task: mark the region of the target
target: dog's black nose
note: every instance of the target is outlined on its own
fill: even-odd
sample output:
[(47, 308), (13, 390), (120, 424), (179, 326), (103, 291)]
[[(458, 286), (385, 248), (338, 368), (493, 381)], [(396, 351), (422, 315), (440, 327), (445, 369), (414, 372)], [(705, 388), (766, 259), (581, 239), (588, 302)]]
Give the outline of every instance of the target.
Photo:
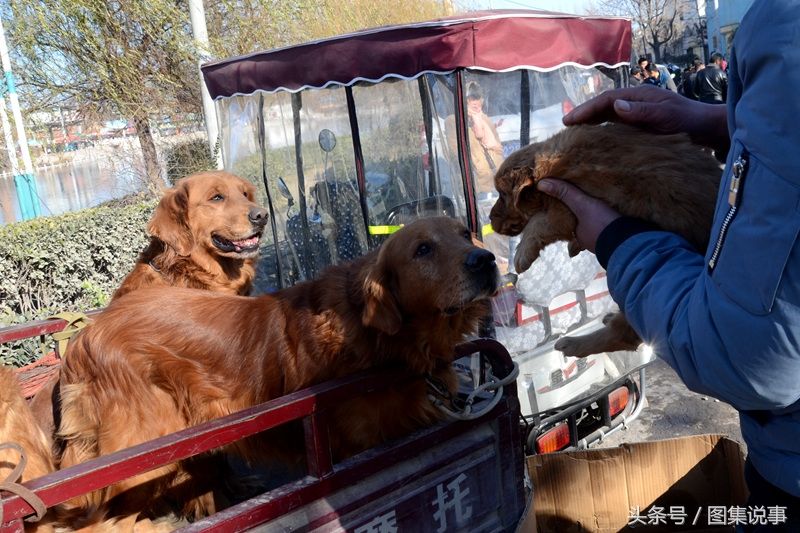
[(249, 220), (254, 224), (262, 226), (266, 224), (268, 217), (268, 213), (266, 209), (262, 208), (257, 208), (255, 207), (250, 209), (248, 216)]
[(476, 248), (469, 252), (465, 261), (466, 269), (472, 272), (480, 272), (489, 267), (494, 267), (495, 257), (492, 253), (484, 249)]

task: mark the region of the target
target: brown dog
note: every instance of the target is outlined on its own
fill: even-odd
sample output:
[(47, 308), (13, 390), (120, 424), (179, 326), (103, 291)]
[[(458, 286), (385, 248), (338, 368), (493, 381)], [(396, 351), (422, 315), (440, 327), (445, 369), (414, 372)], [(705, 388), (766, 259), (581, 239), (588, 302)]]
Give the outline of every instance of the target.
[[(489, 298), (497, 289), (498, 273), (492, 253), (473, 246), (469, 231), (458, 221), (443, 217), (419, 220), (399, 230), (376, 251), (347, 264), (331, 267), (317, 279), (268, 295), (252, 298), (173, 288), (144, 289), (118, 299), (71, 342), (63, 367), (61, 432), (66, 444), (61, 466), (68, 467), (286, 394), (308, 386), (370, 368), (390, 366), (411, 372), (420, 377), (339, 405), (332, 414), (331, 445), (337, 460), (442, 419), (440, 411), (429, 401), (425, 375), (440, 379), (454, 393), (457, 379), (450, 365), (455, 345), (476, 331), (480, 318), (489, 312)], [(102, 514), (123, 514), (154, 508), (153, 499), (179, 484), (193, 486), (193, 473), (184, 465), (171, 465), (97, 492), (76, 503), (82, 509), (100, 508)], [(268, 453), (269, 443), (238, 442), (236, 452), (253, 461)], [(202, 515), (213, 510), (213, 503), (205, 496), (193, 502), (189, 511)]]
[[(256, 188), (249, 182), (228, 172), (210, 171), (194, 174), (179, 180), (173, 188), (166, 191), (155, 210), (148, 225), (148, 233), (152, 236), (148, 245), (141, 253), (134, 267), (113, 295), (115, 299), (133, 290), (147, 287), (170, 286), (196, 288), (241, 295), (249, 294), (254, 276), (260, 238), (268, 218), (267, 211), (254, 203)], [(57, 374), (32, 398), (31, 407), (36, 420), (45, 431), (52, 434), (57, 416), (59, 378)]]
[[(566, 128), (545, 141), (527, 146), (510, 155), (499, 168), (495, 176), (496, 187), (500, 196), (490, 213), (492, 226), (497, 232), (508, 235), (523, 234), (514, 260), (518, 273), (527, 270), (546, 245), (557, 241), (570, 240), (569, 250), (572, 257), (580, 251), (574, 236), (577, 220), (564, 203), (537, 190), (536, 183), (546, 177), (556, 177), (572, 183), (590, 195), (603, 200), (622, 214), (647, 220), (666, 230), (681, 235), (701, 252), (707, 248), (721, 171), (715, 158), (695, 145), (684, 135), (655, 135), (619, 123), (593, 126), (584, 125)], [(606, 318), (606, 327), (592, 334), (559, 340), (555, 347), (569, 356), (582, 357), (599, 352), (636, 349), (641, 341), (620, 313)]]
[(227, 172), (213, 171), (195, 174), (179, 180), (173, 188), (166, 191), (148, 224), (148, 233), (152, 236), (149, 245), (141, 253), (133, 270), (127, 276), (114, 294), (114, 299), (140, 287), (171, 286), (205, 289), (233, 294), (247, 295), (251, 289), (260, 238), (268, 217), (267, 210), (254, 203), (256, 188), (246, 180)]

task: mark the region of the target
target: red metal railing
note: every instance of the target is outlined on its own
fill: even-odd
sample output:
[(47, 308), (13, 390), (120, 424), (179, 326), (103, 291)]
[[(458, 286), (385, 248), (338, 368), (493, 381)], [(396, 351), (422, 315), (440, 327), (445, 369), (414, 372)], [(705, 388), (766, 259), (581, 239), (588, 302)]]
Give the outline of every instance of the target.
[[(18, 369), (17, 374), (23, 396), (30, 399), (57, 374), (60, 366), (60, 354), (55, 351), (51, 351), (32, 363)], [(61, 332), (68, 324), (66, 320), (58, 318), (41, 320), (0, 328), (0, 344), (23, 340), (29, 338), (40, 337), (40, 342), (44, 342), (45, 335)], [(100, 313), (103, 309), (97, 309), (85, 313), (89, 318)]]
[[(67, 324), (67, 320), (53, 318), (44, 320), (33, 321), (22, 324), (3, 327), (0, 327), (0, 344), (56, 333), (62, 331)], [(89, 317), (94, 316), (100, 313), (103, 309), (97, 309), (85, 313)]]
[[(377, 385), (396, 382), (396, 376), (360, 375), (312, 387), (221, 418), (78, 465), (41, 477), (27, 485), (40, 497), (48, 508), (73, 498), (108, 486), (114, 483), (230, 443), (299, 418), (310, 417), (316, 414), (321, 403), (338, 401), (358, 391), (374, 390)], [(34, 510), (21, 498), (15, 496), (3, 501), (6, 520), (27, 516)], [(324, 447), (308, 446), (310, 463), (330, 464), (330, 454)], [(325, 471), (319, 471), (320, 478), (330, 472), (330, 468)]]
[[(396, 371), (356, 375), (314, 386), (236, 413), (32, 480), (25, 485), (37, 494), (48, 508), (73, 498), (137, 475), (225, 445), (294, 420), (302, 419), (305, 430), (308, 476), (292, 485), (291, 490), (280, 488), (270, 492), (268, 498), (254, 498), (184, 528), (188, 531), (233, 531), (255, 526), (358, 481), (391, 463), (412, 457), (434, 444), (463, 432), (487, 419), (504, 418), (507, 427), (505, 439), (510, 449), (518, 448), (518, 407), (515, 382), (505, 387), (503, 401), (481, 420), (443, 424), (418, 433), (412, 438), (381, 447), (381, 453), (366, 453), (334, 466), (331, 456), (324, 410), (345, 399), (397, 383), (399, 378)], [(502, 344), (489, 339), (480, 339), (458, 346), (457, 357), (480, 351), (487, 355), (500, 376), (514, 365)], [(6, 524), (0, 524), (0, 533), (22, 530), (21, 518), (33, 514), (33, 509), (18, 496), (0, 499)], [(38, 336), (40, 329), (28, 329)]]

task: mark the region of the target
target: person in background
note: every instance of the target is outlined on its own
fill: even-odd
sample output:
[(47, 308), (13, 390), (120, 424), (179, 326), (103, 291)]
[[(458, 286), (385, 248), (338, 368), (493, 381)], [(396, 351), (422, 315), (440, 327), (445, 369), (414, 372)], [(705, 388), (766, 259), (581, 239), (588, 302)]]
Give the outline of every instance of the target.
[(631, 68), (629, 80), (629, 85), (633, 86), (637, 86), (643, 83), (645, 78), (642, 70), (638, 65)]
[(682, 71), (680, 80), (678, 84), (678, 93), (685, 96), (684, 91), (685, 93), (686, 82), (690, 76), (694, 71), (694, 67), (691, 65), (684, 68), (683, 73)]
[(722, 399), (737, 409), (748, 453), (744, 473), (750, 493), (747, 507), (777, 513), (784, 518), (774, 522), (754, 521), (736, 527), (740, 532), (800, 532), (800, 239), (800, 159), (793, 157), (800, 143), (800, 130), (796, 126), (800, 103), (791, 91), (800, 84), (800, 0), (777, 0), (753, 3), (736, 33), (729, 62), (730, 82), (727, 106), (706, 104), (647, 87), (611, 90), (580, 106), (564, 117), (565, 125), (619, 121), (665, 134), (687, 132), (695, 142), (713, 148), (718, 156), (728, 154), (708, 249), (698, 252), (682, 238), (636, 219), (621, 216), (606, 204), (557, 179), (541, 180), (539, 189), (562, 200), (576, 214), (578, 243), (595, 253), (607, 271), (609, 290), (635, 330), (677, 373), (691, 390)]
[(727, 75), (722, 66), (725, 58), (720, 54), (715, 52), (711, 55), (711, 59), (708, 65), (697, 73), (693, 85), (695, 94), (700, 102), (715, 104), (721, 104), (726, 102), (728, 83)]
[(662, 87), (660, 79), (661, 78), (661, 74), (657, 66), (651, 63), (647, 67), (647, 75), (642, 83), (646, 85), (652, 85), (656, 87)]
[[(668, 89), (674, 92), (677, 92), (677, 87), (667, 67), (663, 65), (658, 65), (650, 60), (645, 56), (640, 56), (637, 61), (638, 65), (643, 71), (646, 79), (653, 77), (655, 72), (658, 72), (657, 76), (658, 84), (660, 87)], [(653, 84), (653, 80), (647, 83)]]
[[(492, 232), (487, 213), (498, 197), (494, 184), (494, 174), (504, 159), (503, 148), (496, 126), (485, 111), (485, 98), (483, 89), (477, 81), (466, 82), (465, 100), (467, 117), (467, 133), (472, 174), (477, 188), (476, 194), (482, 227), (481, 237), (486, 248), (495, 254), (498, 266), (504, 281), (514, 281), (516, 276), (513, 265), (513, 251), (518, 240)], [(448, 142), (453, 153), (457, 153), (458, 146), (456, 136), (455, 117), (450, 117), (447, 122)]]
[(698, 100), (697, 94), (695, 91), (695, 82), (697, 75), (697, 73), (705, 68), (705, 66), (699, 58), (694, 58), (692, 66), (687, 77), (685, 77), (682, 86), (682, 93), (684, 96), (693, 100)]
[(473, 168), (480, 193), (490, 193), (494, 191), (494, 184), (493, 180), (495, 171), (504, 160), (502, 145), (498, 133), (494, 124), (484, 111), (484, 95), (479, 83), (472, 81), (467, 84), (466, 95), (467, 114), (469, 131), (469, 137)]
[(673, 92), (677, 92), (677, 87), (669, 70), (666, 66), (656, 64), (659, 74), (659, 83), (661, 87), (669, 90)]

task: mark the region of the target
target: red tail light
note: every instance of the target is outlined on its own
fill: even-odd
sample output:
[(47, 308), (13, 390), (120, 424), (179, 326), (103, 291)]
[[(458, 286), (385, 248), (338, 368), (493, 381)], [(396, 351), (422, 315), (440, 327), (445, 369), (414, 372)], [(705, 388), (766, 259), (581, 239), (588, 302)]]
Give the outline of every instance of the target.
[(567, 99), (562, 101), (562, 114), (565, 115), (567, 114), (575, 108), (574, 104), (569, 100)]
[(621, 387), (611, 392), (608, 397), (609, 401), (609, 413), (611, 418), (625, 410), (629, 400), (629, 391), (627, 387)]
[(568, 423), (561, 423), (548, 430), (536, 439), (536, 451), (541, 454), (554, 452), (566, 448), (570, 443), (570, 433)]

